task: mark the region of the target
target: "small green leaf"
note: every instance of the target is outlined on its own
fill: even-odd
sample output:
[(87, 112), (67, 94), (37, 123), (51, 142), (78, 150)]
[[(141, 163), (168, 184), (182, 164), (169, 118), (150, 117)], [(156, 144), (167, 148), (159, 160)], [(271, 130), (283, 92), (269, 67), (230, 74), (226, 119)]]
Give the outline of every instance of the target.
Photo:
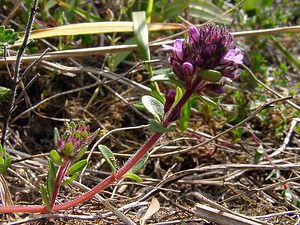
[(11, 89), (4, 87), (0, 86), (0, 102), (1, 102), (11, 94)]
[(6, 152), (3, 148), (1, 144), (0, 145), (0, 157), (4, 157), (6, 153)]
[(191, 111), (191, 102), (189, 99), (184, 105), (182, 108), (181, 113), (180, 119), (177, 122), (178, 129), (182, 132), (183, 132), (187, 129), (189, 120), (190, 119)]
[(293, 197), (292, 204), (299, 208), (300, 206), (300, 201), (299, 197), (295, 196), (297, 197)]
[(150, 128), (153, 132), (160, 133), (164, 133), (174, 131), (173, 129), (167, 128), (160, 124), (161, 123), (155, 120), (150, 120)]
[(151, 78), (151, 81), (154, 82), (163, 81), (171, 83), (177, 86), (182, 86), (182, 83), (180, 81), (176, 80), (174, 76), (170, 76), (167, 74), (159, 74), (161, 75), (156, 75)]
[(4, 26), (0, 26), (0, 51), (5, 47), (9, 45), (13, 45), (19, 38), (18, 33), (14, 32), (14, 30), (12, 29), (5, 29), (5, 27)]
[(156, 87), (154, 83), (153, 83), (149, 86), (151, 86), (151, 93), (152, 97), (153, 97), (157, 100), (162, 103), (165, 101), (164, 97), (163, 97)]
[(54, 130), (54, 142), (56, 146), (58, 142), (58, 140), (60, 137), (58, 129), (55, 127)]
[(93, 139), (97, 137), (100, 131), (100, 128), (99, 128), (93, 133), (92, 137), (93, 135)]
[(275, 177), (277, 180), (280, 176), (280, 170), (276, 169), (272, 170), (265, 180), (269, 180), (270, 178)]
[(284, 190), (281, 194), (282, 197), (288, 201), (291, 202), (293, 198), (292, 191), (291, 193), (290, 189), (285, 189), (287, 190)]
[[(113, 54), (113, 59), (112, 68), (111, 68), (113, 72), (117, 69), (118, 65), (124, 61), (131, 53), (133, 51), (124, 51), (120, 52)], [(124, 43), (121, 44), (126, 45), (130, 45), (135, 44), (137, 43), (135, 37), (130, 37), (132, 38), (128, 38)]]
[(180, 87), (176, 87), (176, 92), (175, 103), (174, 101), (173, 105), (176, 105), (179, 101), (183, 95), (183, 92), (181, 88)]
[(142, 178), (137, 175), (133, 173), (127, 173), (122, 177), (126, 177), (129, 178), (138, 182), (142, 182), (143, 181)]
[(51, 196), (52, 196), (54, 185), (54, 184), (56, 177), (56, 169), (54, 163), (51, 159), (48, 159), (48, 168), (47, 185), (47, 191), (50, 197)]
[(67, 185), (71, 183), (75, 180), (76, 180), (79, 174), (79, 172), (75, 172), (77, 173), (74, 173), (71, 177), (64, 181), (62, 183), (63, 186)]
[(76, 128), (76, 123), (73, 121), (72, 121), (68, 124), (69, 126), (69, 127), (73, 128), (74, 131)]
[(219, 110), (217, 111), (222, 111), (222, 110), (218, 104), (208, 97), (206, 96), (199, 96), (200, 99), (208, 105), (213, 108)]
[(204, 71), (200, 71), (197, 75), (201, 77), (203, 79), (210, 82), (216, 82), (220, 81), (221, 77), (222, 79), (222, 74), (220, 72), (213, 70), (202, 70)]
[(134, 166), (130, 169), (129, 173), (133, 173), (134, 174), (136, 173), (145, 166), (147, 162), (149, 157), (149, 153), (146, 153)]
[(54, 149), (50, 151), (49, 155), (53, 162), (57, 164), (57, 165), (61, 165), (62, 163), (62, 159), (59, 154), (55, 149)]
[(72, 175), (76, 173), (81, 171), (87, 164), (87, 160), (85, 159), (77, 162), (68, 169), (67, 173), (68, 175)]
[(264, 154), (264, 149), (262, 145), (261, 145), (256, 149), (254, 157), (254, 164), (258, 164), (263, 156)]
[(101, 153), (105, 159), (107, 163), (108, 163), (112, 170), (112, 172), (115, 172), (117, 167), (117, 165), (115, 157), (112, 151), (107, 147), (103, 145), (98, 145), (98, 148)]
[(62, 151), (63, 155), (67, 157), (71, 157), (73, 153), (73, 144), (72, 142), (68, 142), (67, 145), (66, 143)]
[(74, 131), (72, 135), (78, 140), (81, 138), (81, 135), (79, 131)]
[(146, 109), (159, 121), (161, 121), (162, 118), (164, 113), (164, 107), (162, 103), (153, 97), (148, 95), (146, 95), (142, 97), (142, 102)]
[(79, 151), (75, 157), (74, 162), (76, 162), (81, 159), (84, 155), (88, 148), (88, 146), (86, 146), (81, 149)]
[(87, 138), (89, 134), (88, 131), (85, 130), (81, 132), (81, 137), (82, 139), (86, 139)]
[(50, 203), (49, 195), (48, 194), (46, 188), (44, 184), (41, 184), (40, 187), (40, 191), (43, 203), (47, 208), (49, 212), (51, 210)]
[(3, 164), (1, 164), (0, 169), (0, 175), (4, 173), (11, 164), (11, 159), (9, 155), (7, 153), (6, 156), (3, 158), (1, 157)]

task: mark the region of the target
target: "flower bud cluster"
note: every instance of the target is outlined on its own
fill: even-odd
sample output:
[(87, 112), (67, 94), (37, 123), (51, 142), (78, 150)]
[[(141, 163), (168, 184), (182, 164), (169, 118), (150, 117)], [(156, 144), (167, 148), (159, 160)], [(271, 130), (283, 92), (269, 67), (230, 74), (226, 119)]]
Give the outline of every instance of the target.
[(55, 144), (56, 144), (57, 150), (63, 157), (69, 158), (74, 156), (83, 148), (84, 148), (90, 144), (93, 140), (98, 132), (92, 133), (90, 131), (90, 127), (87, 125), (82, 121), (81, 121), (77, 124), (74, 122), (66, 123), (67, 127), (65, 132), (59, 137), (57, 137), (57, 140)]
[[(182, 81), (186, 89), (191, 89), (195, 78), (200, 76), (203, 81), (207, 83), (207, 89), (214, 91), (218, 94), (224, 92), (223, 84), (238, 77), (237, 69), (239, 64), (242, 64), (243, 56), (241, 52), (236, 46), (236, 44), (232, 36), (225, 27), (212, 24), (208, 24), (198, 28), (194, 26), (190, 27), (188, 33), (188, 37), (186, 40), (180, 39), (176, 39), (173, 46), (163, 45), (165, 50), (171, 50), (169, 61), (177, 78)], [(203, 84), (201, 87), (203, 92)], [(200, 74), (205, 74), (204, 77)], [(218, 84), (216, 81), (215, 81), (217, 77)], [(195, 90), (196, 92), (201, 90)]]

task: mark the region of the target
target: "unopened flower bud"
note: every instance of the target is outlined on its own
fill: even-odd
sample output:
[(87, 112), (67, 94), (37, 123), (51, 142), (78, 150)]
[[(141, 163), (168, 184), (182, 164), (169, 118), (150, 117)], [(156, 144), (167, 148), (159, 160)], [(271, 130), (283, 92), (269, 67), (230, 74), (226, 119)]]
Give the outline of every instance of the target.
[(194, 69), (193, 65), (189, 62), (184, 62), (182, 66), (183, 72), (185, 76), (187, 76), (192, 77), (194, 73)]
[(172, 106), (175, 101), (176, 94), (176, 90), (172, 90), (174, 89), (170, 90), (166, 96), (166, 101), (164, 105), (164, 113), (166, 113), (170, 110)]
[(197, 27), (193, 26), (192, 25), (189, 29), (189, 36), (191, 43), (195, 43), (198, 42), (200, 35), (199, 29)]

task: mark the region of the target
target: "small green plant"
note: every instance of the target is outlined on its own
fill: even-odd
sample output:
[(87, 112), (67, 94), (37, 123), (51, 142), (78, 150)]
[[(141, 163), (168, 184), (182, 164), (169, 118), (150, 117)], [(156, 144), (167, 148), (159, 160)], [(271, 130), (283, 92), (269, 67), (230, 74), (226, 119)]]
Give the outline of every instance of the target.
[(0, 54), (3, 54), (4, 48), (6, 48), (10, 45), (12, 45), (19, 39), (19, 35), (12, 29), (7, 29), (3, 26), (0, 26)]
[[(99, 129), (93, 133), (90, 132), (89, 126), (85, 124), (86, 123), (82, 121), (77, 124), (74, 122), (66, 123), (66, 129), (62, 135), (60, 135), (57, 128), (55, 128), (54, 133), (54, 138), (56, 149), (51, 150), (48, 161), (48, 173), (47, 180), (46, 184), (41, 184), (40, 189), (41, 194), (43, 202), (46, 206), (49, 211), (53, 208), (56, 199), (59, 192), (60, 186), (68, 184), (75, 180), (78, 176), (80, 172), (87, 164), (87, 160), (82, 158), (87, 150), (90, 143), (92, 142), (99, 132)], [(64, 180), (65, 176), (69, 176), (70, 177)]]

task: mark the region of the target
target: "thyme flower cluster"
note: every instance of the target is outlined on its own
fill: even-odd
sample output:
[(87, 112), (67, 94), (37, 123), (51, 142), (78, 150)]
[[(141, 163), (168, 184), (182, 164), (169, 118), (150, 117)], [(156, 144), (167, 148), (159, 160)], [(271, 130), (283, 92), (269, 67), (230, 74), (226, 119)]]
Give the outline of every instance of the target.
[[(212, 24), (208, 24), (199, 28), (192, 26), (189, 28), (187, 40), (179, 39), (175, 41), (173, 46), (163, 45), (164, 50), (171, 50), (169, 57), (169, 61), (177, 78), (182, 81), (186, 89), (194, 88), (196, 92), (201, 92), (204, 90), (208, 90), (221, 95), (225, 90), (223, 87), (224, 83), (229, 82), (239, 76), (237, 71), (239, 63), (242, 65), (243, 55), (237, 47), (233, 37), (225, 27)], [(197, 87), (193, 87), (193, 84), (196, 79), (196, 77), (201, 78), (201, 84)]]
[(94, 132), (95, 133), (90, 132), (90, 127), (87, 125), (82, 121), (81, 121), (77, 124), (73, 122), (69, 123), (67, 123), (67, 128), (66, 130), (62, 136), (57, 135), (56, 145), (58, 152), (62, 154), (65, 158), (69, 158), (74, 156), (80, 151), (83, 149), (86, 150), (88, 145), (92, 142), (96, 135), (97, 135), (98, 131)]

